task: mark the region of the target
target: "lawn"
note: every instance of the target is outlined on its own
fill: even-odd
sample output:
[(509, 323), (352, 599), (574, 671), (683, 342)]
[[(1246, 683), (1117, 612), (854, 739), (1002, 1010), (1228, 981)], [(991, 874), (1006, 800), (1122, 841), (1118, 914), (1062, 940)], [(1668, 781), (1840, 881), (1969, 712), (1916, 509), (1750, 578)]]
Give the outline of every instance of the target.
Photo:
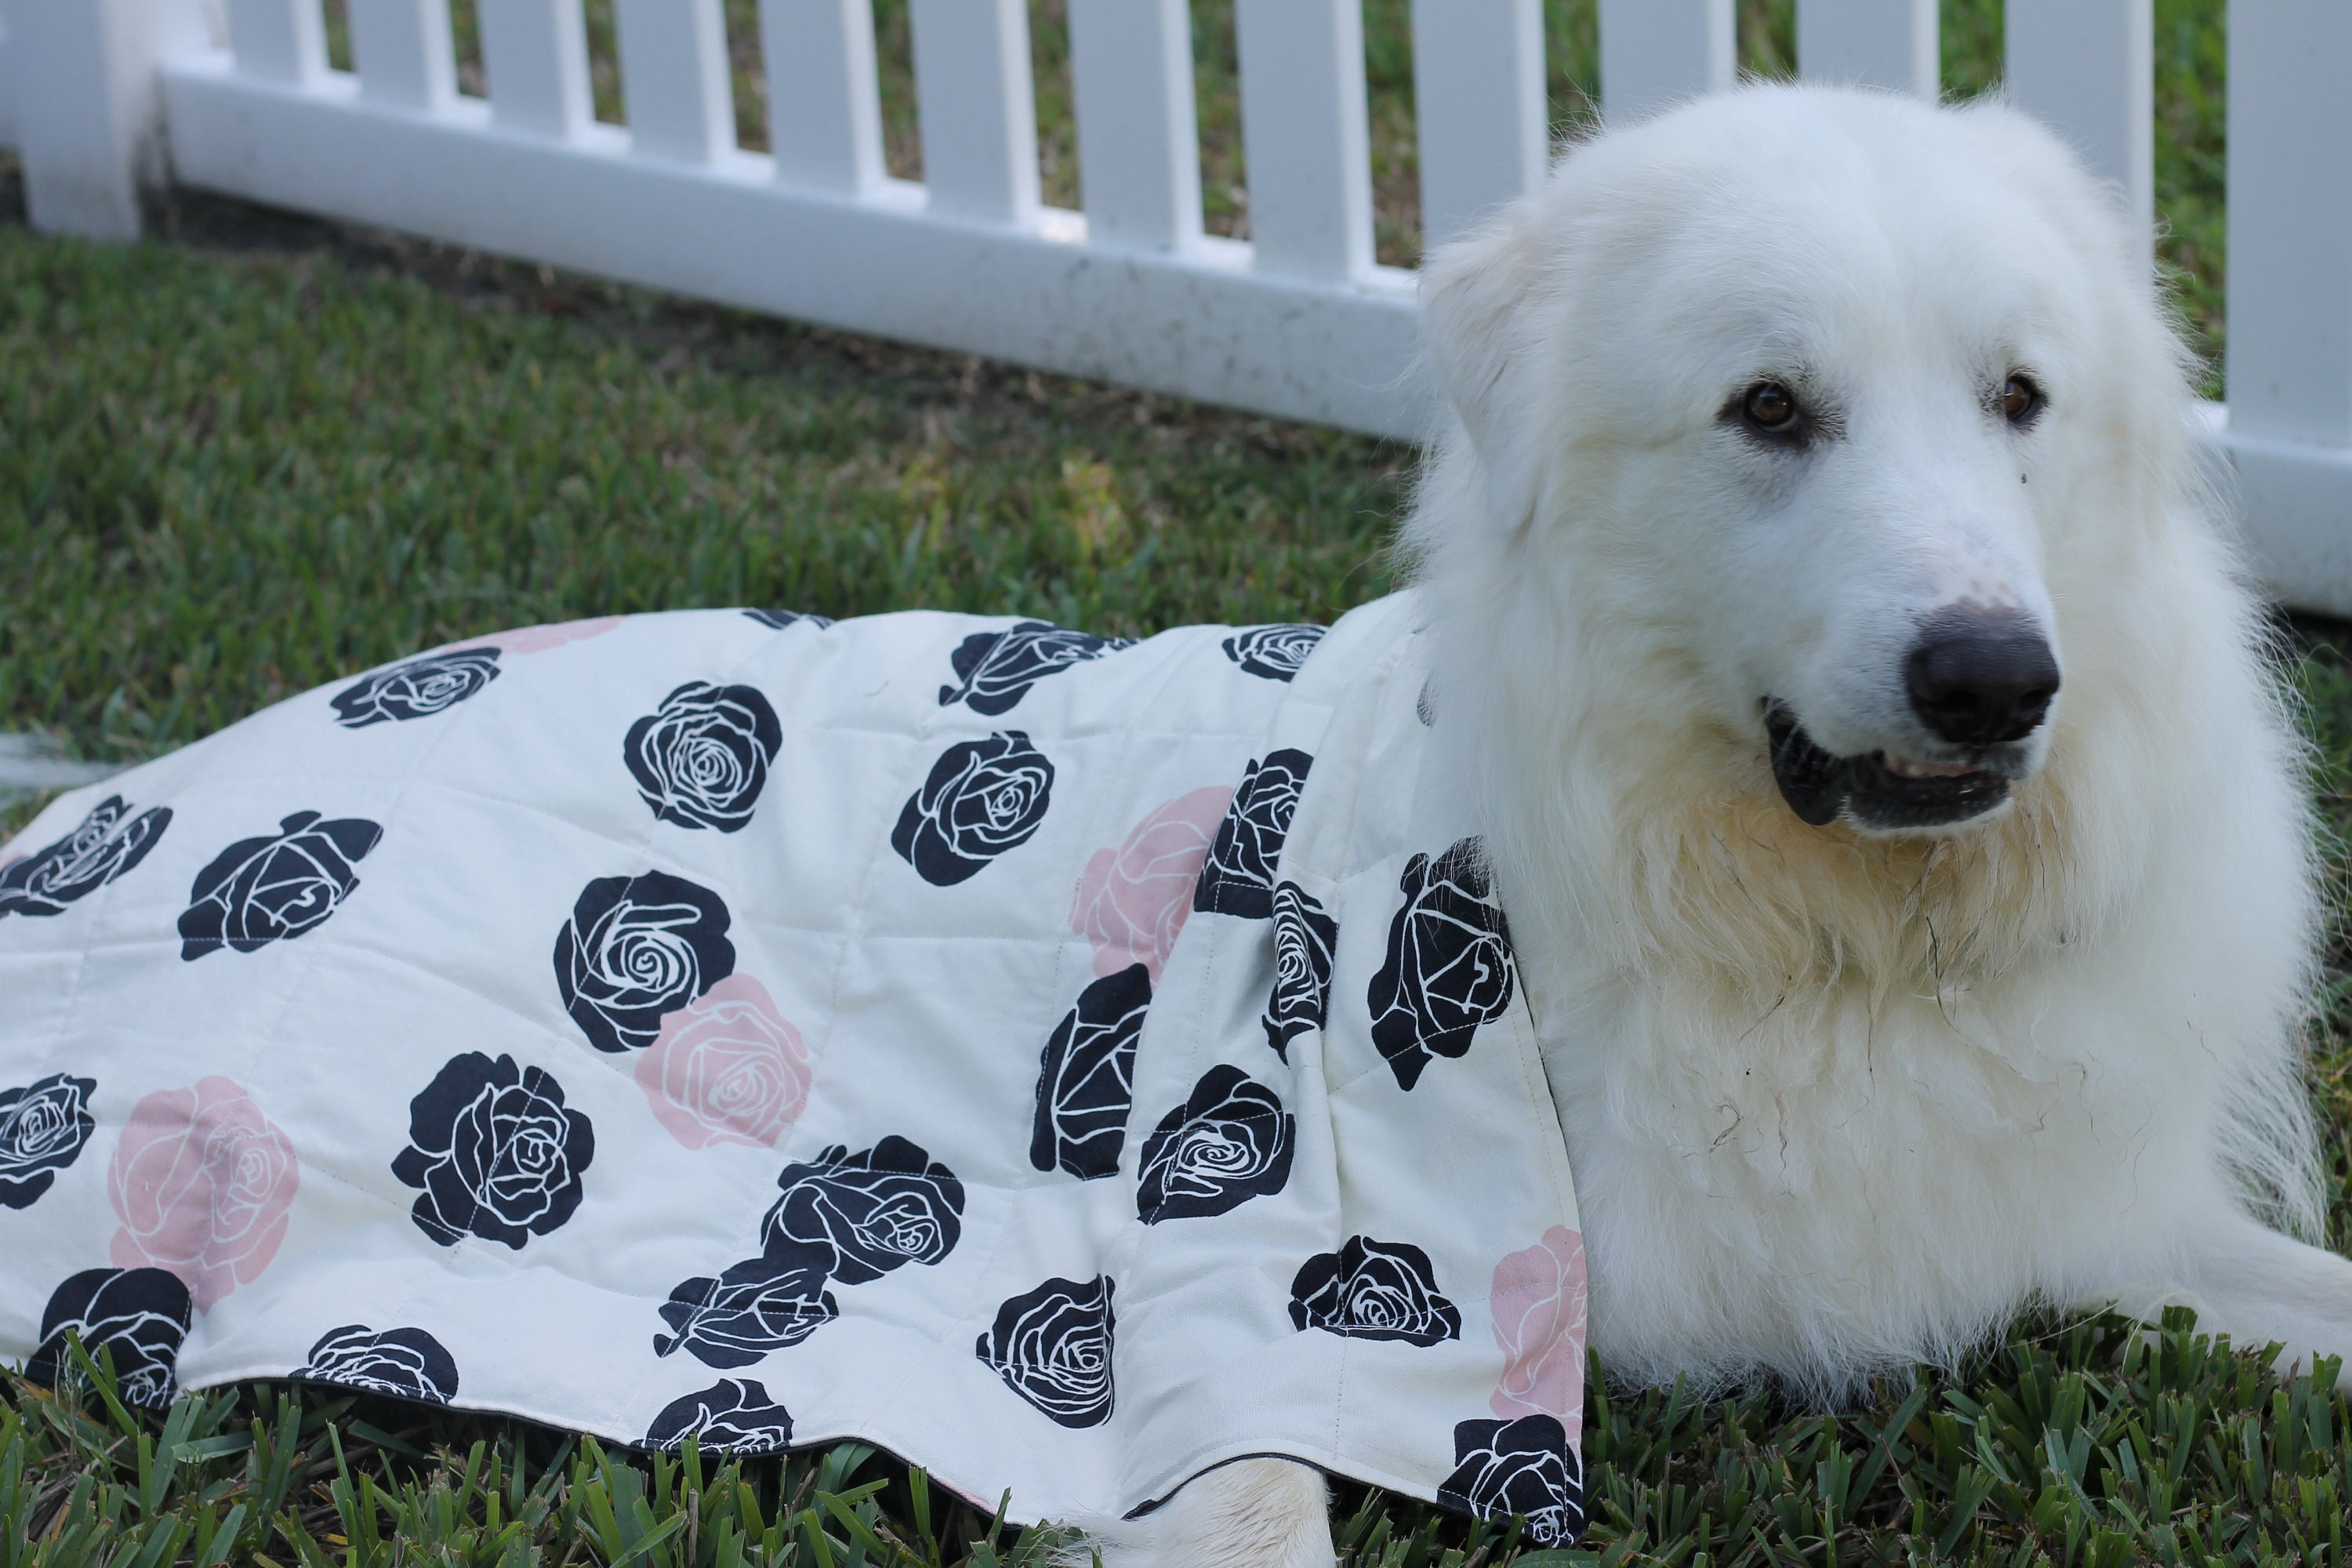
[[(214, 200), (178, 199), (156, 244), (112, 249), (28, 235), (12, 188), (0, 190), (0, 730), (37, 730), (68, 754), (119, 763), (148, 757), (335, 675), (431, 645), (535, 620), (695, 605), (794, 605), (844, 616), (914, 605), (1025, 614), (1118, 633), (1194, 620), (1328, 619), (1392, 585), (1384, 542), (1412, 473), (1407, 448), (753, 318)], [(1515, 1539), (1359, 1489), (1341, 1489), (1342, 1548), (1355, 1568), (1553, 1563), (2344, 1562), (2347, 1405), (2192, 1337), (2044, 1317), (1960, 1368), (1920, 1372), (1835, 1417), (1784, 1405), (1769, 1389), (1709, 1401), (1659, 1391), (1594, 1394), (1585, 1439), (1594, 1526), (1577, 1554), (1521, 1552)], [(1037, 1561), (1045, 1544), (955, 1506), (887, 1458), (848, 1447), (785, 1461), (623, 1457), (518, 1424), (275, 1386), (216, 1391), (150, 1418), (87, 1388), (66, 1401), (0, 1377), (0, 1566), (98, 1564), (646, 1563), (649, 1567)], [(2184, 311), (2206, 350), (2220, 342), (2220, 0), (2159, 3), (2160, 195)], [(1417, 248), (1403, 0), (1369, 3), (1382, 253), (1408, 262)], [(1232, 102), (1230, 5), (1198, 5), (1211, 225), (1245, 233), (1247, 198)], [(2352, 673), (2322, 628), (2290, 672), (2306, 693), (2323, 807), (2340, 830), (2352, 784)], [(2314, 1024), (2314, 1086), (2330, 1130), (2336, 1246), (2352, 1239), (2352, 1057), (2345, 1050), (2347, 976)], [(1076, 198), (1055, 5), (1036, 5), (1044, 172), (1050, 199)], [(1573, 123), (1592, 79), (1591, 5), (1551, 3), (1555, 106)], [(1947, 82), (1969, 89), (1990, 79), (1996, 4), (1947, 3)], [(901, 1), (881, 5), (893, 164), (918, 169)], [(1790, 55), (1789, 6), (1748, 3), (1743, 36), (1750, 64), (1769, 70)], [(750, 5), (735, 6), (747, 142), (760, 135)], [(0, 832), (24, 821), (35, 802), (0, 805)]]

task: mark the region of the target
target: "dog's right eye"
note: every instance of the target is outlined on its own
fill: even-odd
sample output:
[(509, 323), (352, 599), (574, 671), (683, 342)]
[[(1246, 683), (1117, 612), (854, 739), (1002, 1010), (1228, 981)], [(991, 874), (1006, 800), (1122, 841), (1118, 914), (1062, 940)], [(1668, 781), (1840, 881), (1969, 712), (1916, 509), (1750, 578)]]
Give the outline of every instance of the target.
[(1785, 384), (1776, 382), (1761, 382), (1748, 389), (1740, 405), (1742, 419), (1753, 429), (1768, 436), (1785, 437), (1794, 433), (1801, 414), (1795, 395)]

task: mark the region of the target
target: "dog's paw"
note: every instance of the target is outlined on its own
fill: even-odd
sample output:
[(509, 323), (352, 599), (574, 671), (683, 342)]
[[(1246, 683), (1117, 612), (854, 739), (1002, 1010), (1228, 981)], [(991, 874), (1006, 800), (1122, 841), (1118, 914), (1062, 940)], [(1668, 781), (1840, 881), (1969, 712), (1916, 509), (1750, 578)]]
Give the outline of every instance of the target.
[(1335, 1558), (1329, 1533), (1323, 1475), (1310, 1467), (1289, 1460), (1254, 1458), (1234, 1461), (1197, 1477), (1163, 1505), (1138, 1520), (1080, 1522), (1083, 1533), (1055, 1554), (1058, 1568), (1333, 1568)]

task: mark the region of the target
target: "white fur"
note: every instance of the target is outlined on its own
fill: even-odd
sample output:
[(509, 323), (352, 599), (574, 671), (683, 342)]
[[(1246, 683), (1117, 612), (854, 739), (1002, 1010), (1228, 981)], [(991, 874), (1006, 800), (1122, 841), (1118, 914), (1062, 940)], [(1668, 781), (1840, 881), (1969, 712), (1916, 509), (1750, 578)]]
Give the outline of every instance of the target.
[(1185, 1568), (1329, 1568), (1334, 1561), (1323, 1476), (1311, 1468), (1283, 1459), (1254, 1458), (1228, 1463), (1194, 1479), (1160, 1508), (1139, 1521), (1105, 1524), (1092, 1530), (1061, 1559), (1070, 1568), (1086, 1568), (1097, 1561), (1106, 1567), (1147, 1564)]
[[(1426, 269), (1430, 351), (1457, 416), (1433, 445), (1407, 541), (1434, 613), (1437, 727), (1484, 821), (1573, 1162), (1591, 1263), (1593, 1345), (1615, 1378), (1779, 1379), (1833, 1399), (1879, 1370), (1949, 1358), (2033, 1300), (2196, 1303), (2205, 1329), (2285, 1345), (2284, 1364), (2352, 1352), (2352, 1265), (2315, 1247), (2319, 1191), (2299, 1044), (2319, 917), (2301, 759), (2246, 591), (2191, 460), (2186, 362), (2147, 279), (2143, 241), (2067, 150), (2020, 114), (1850, 91), (1758, 86), (1600, 137), (1567, 155), (1547, 187)], [(1759, 701), (1780, 698), (1830, 752), (1939, 755), (1905, 706), (1900, 658), (1922, 615), (1963, 600), (2016, 609), (2049, 635), (2064, 682), (2008, 806), (1948, 830), (1891, 834), (1804, 825), (1772, 783)], [(1321, 1502), (1265, 1483), (1257, 1467), (1213, 1472), (1180, 1495), (1164, 1531), (1115, 1540), (1109, 1563), (1297, 1564), (1299, 1531), (1261, 1516)], [(1771, 378), (1844, 411), (1843, 430), (1801, 455), (1764, 450), (1722, 417), (1743, 387)], [(2021, 368), (2048, 391), (2041, 419), (2016, 430), (1985, 399)], [(1223, 1518), (1230, 1543), (1202, 1546), (1199, 1520)]]

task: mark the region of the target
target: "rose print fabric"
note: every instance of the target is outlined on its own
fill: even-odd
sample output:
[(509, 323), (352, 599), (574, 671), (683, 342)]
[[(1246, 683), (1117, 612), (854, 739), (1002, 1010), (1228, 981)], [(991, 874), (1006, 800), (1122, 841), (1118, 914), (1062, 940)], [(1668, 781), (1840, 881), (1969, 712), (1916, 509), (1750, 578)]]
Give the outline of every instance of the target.
[(300, 1184), (299, 1167), (290, 1139), (237, 1083), (209, 1075), (189, 1089), (155, 1091), (137, 1101), (116, 1145), (108, 1174), (108, 1196), (120, 1223), (109, 1248), (117, 1268), (159, 1267), (178, 1275), (189, 1286), (196, 1308), (204, 1310), (266, 1269), (282, 1243), (293, 1198)]
[(733, 974), (714, 984), (685, 1007), (666, 1014), (654, 1046), (638, 1056), (635, 1075), (656, 1120), (685, 1147), (696, 1150), (722, 1140), (773, 1148), (803, 1110), (810, 1084), (809, 1056), (799, 1031), (781, 1015), (767, 990), (750, 975)]
[(50, 1188), (58, 1172), (76, 1162), (95, 1126), (85, 1100), (96, 1087), (94, 1081), (59, 1073), (22, 1087), (0, 1089), (0, 1205), (20, 1209), (28, 1207)]
[(132, 816), (119, 796), (110, 796), (98, 804), (66, 837), (33, 854), (10, 860), (0, 857), (0, 915), (48, 916), (62, 914), (70, 904), (132, 868), (169, 825), (169, 808), (155, 808)]
[(1507, 1419), (1533, 1415), (1549, 1415), (1561, 1421), (1572, 1436), (1580, 1431), (1582, 1409), (1587, 1291), (1585, 1252), (1580, 1233), (1554, 1226), (1534, 1247), (1508, 1255), (1496, 1265), (1490, 1297), (1496, 1341), (1508, 1359), (1490, 1404), (1496, 1414)]
[(895, 1451), (990, 1509), (1009, 1488), (1017, 1520), (1130, 1513), (1225, 1458), (1276, 1453), (1474, 1514), (1522, 1513), (1545, 1545), (1580, 1529), (1585, 1262), (1568, 1168), (1493, 877), (1430, 742), (1410, 595), (1319, 626), (1187, 627), (1133, 642), (1032, 622), (918, 614), (843, 621), (773, 609), (599, 618), (475, 639), (354, 677), (49, 806), (0, 861), (0, 1354), (54, 1382), (101, 1350), (137, 1404), (246, 1377), (285, 1377), (539, 1419), (628, 1444), (767, 1451), (854, 1437)]
[(1094, 947), (1096, 974), (1105, 977), (1139, 963), (1156, 983), (1192, 907), (1208, 853), (1235, 792), (1219, 785), (1188, 792), (1150, 812), (1116, 849), (1097, 850), (1082, 871), (1073, 902), (1071, 923)]

